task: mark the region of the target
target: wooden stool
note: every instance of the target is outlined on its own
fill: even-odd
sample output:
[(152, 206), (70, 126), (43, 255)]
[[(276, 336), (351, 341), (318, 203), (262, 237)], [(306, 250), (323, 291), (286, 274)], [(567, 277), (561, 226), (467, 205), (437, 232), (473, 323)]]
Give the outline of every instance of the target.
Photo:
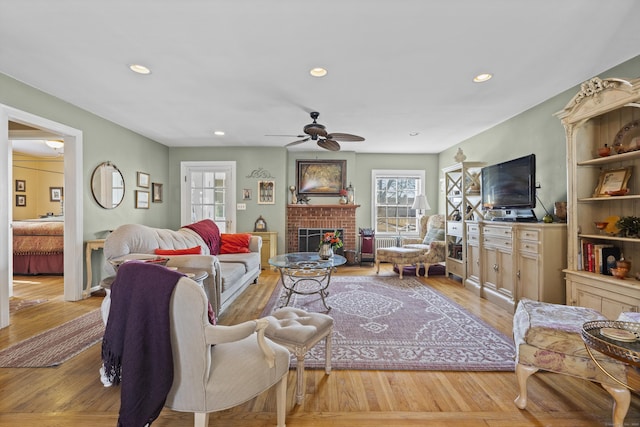
[(291, 307), (284, 307), (276, 311), (270, 316), (266, 317), (269, 321), (269, 325), (265, 330), (265, 336), (277, 343), (285, 347), (294, 354), (297, 360), (297, 381), (296, 400), (299, 405), (304, 399), (305, 382), (304, 375), (304, 360), (307, 352), (321, 340), (325, 338), (325, 374), (331, 374), (331, 338), (333, 327), (333, 318), (327, 315), (319, 313), (310, 313), (303, 310)]

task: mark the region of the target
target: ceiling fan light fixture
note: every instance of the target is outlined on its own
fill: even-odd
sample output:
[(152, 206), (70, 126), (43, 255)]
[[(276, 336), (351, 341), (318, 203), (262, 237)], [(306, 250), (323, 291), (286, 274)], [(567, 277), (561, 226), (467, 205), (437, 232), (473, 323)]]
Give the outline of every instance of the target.
[(326, 76), (328, 72), (325, 68), (319, 67), (315, 67), (310, 70), (310, 75), (316, 77), (322, 77)]
[(151, 70), (147, 67), (143, 65), (139, 64), (132, 64), (128, 66), (130, 70), (138, 74), (146, 75), (151, 74)]
[(477, 75), (473, 78), (473, 80), (474, 82), (479, 83), (485, 82), (491, 79), (494, 76), (490, 73), (482, 73)]

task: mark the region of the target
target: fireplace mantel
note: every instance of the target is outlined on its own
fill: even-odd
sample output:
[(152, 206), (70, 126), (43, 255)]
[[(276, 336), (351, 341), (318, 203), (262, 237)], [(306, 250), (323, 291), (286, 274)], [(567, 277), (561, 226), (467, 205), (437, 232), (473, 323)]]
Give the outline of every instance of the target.
[(356, 209), (361, 205), (349, 204), (317, 204), (313, 205), (301, 204), (287, 204), (287, 252), (298, 252), (298, 229), (303, 228), (336, 229), (343, 229), (343, 239), (345, 250), (355, 250), (357, 241), (356, 222), (355, 217)]

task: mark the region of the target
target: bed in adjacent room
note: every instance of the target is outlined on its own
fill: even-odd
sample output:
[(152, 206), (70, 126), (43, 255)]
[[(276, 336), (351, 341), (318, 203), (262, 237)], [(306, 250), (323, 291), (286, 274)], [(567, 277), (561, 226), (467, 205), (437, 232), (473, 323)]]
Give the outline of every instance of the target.
[(49, 216), (42, 218), (16, 221), (12, 222), (13, 232), (13, 273), (20, 275), (53, 274), (63, 274), (64, 270), (64, 217)]

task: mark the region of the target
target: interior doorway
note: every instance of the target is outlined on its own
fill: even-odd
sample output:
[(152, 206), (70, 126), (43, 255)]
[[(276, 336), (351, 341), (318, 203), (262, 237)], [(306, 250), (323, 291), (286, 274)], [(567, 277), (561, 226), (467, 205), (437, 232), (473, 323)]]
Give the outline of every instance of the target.
[[(64, 299), (68, 301), (83, 299), (83, 262), (76, 262), (83, 259), (83, 203), (82, 180), (82, 131), (5, 105), (0, 104), (0, 170), (4, 177), (3, 182), (12, 183), (12, 144), (10, 140), (9, 122), (14, 122), (62, 138), (65, 146), (64, 171), (65, 205), (64, 228)], [(9, 300), (13, 274), (13, 239), (11, 227), (12, 221), (12, 192), (9, 185), (0, 186), (0, 207), (0, 242), (5, 242), (4, 251), (0, 253), (0, 327), (7, 327), (10, 321), (9, 308)]]

